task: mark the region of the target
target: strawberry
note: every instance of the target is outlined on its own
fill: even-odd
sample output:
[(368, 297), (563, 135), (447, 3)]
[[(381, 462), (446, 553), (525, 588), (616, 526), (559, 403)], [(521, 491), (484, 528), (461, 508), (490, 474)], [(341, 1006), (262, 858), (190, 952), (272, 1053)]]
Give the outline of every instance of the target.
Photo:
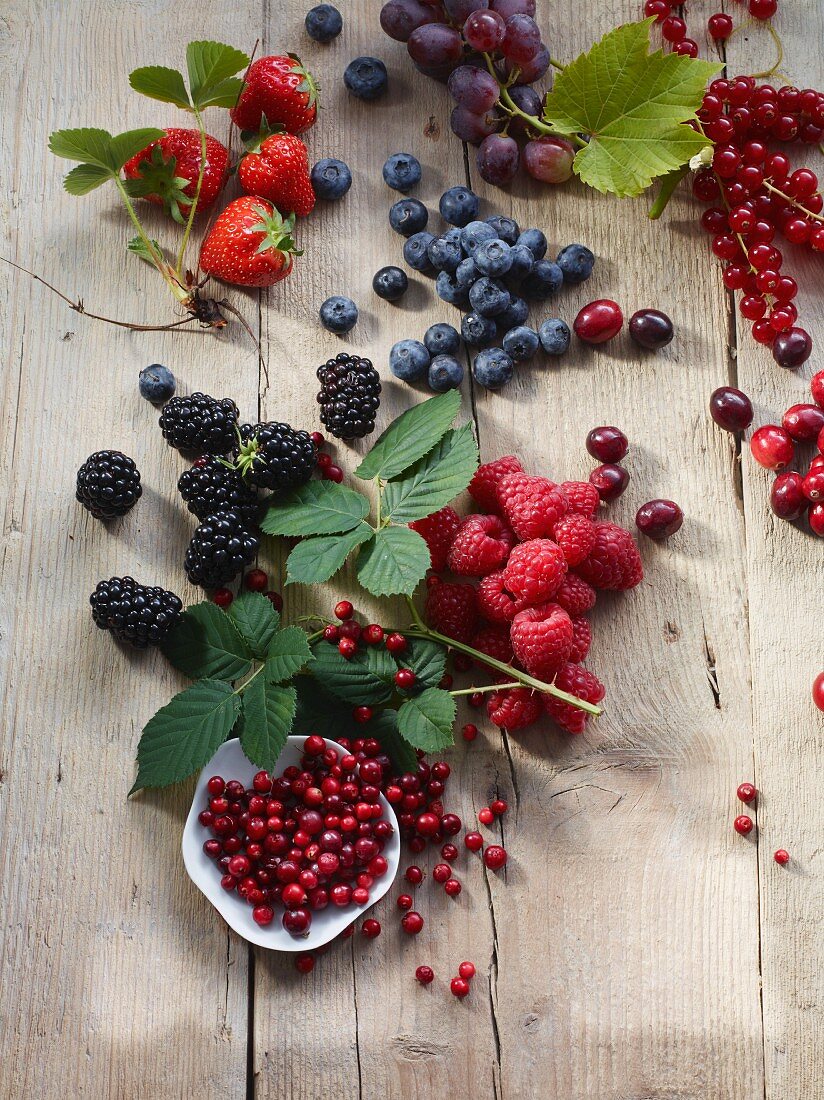
[(245, 196), (233, 200), (216, 220), (203, 245), (200, 257), (200, 266), (209, 275), (235, 285), (264, 287), (273, 285), (288, 276), (292, 268), (293, 254), (298, 254), (291, 236), (294, 226), (294, 214), (285, 219), (270, 203), (260, 198)]
[[(190, 212), (190, 201), (195, 195), (201, 162), (201, 135), (197, 129), (167, 128), (164, 137), (150, 144), (126, 162), (123, 169), (126, 179), (132, 181), (127, 186), (130, 196), (144, 198), (153, 203), (161, 205), (178, 222), (183, 223)], [(205, 210), (213, 204), (224, 184), (229, 163), (229, 152), (216, 138), (207, 135), (205, 166), (198, 203), (198, 210)]]
[(308, 215), (314, 207), (315, 196), (310, 179), (308, 153), (305, 145), (298, 137), (287, 133), (275, 133), (254, 144), (246, 155), (239, 162), (238, 175), (241, 186), (247, 194), (259, 196), (274, 204), (282, 214), (293, 213), (300, 216)]
[(275, 55), (258, 59), (249, 68), (241, 95), (235, 107), (230, 112), (232, 120), (242, 131), (259, 131), (264, 117), (270, 125), (281, 124), (289, 133), (300, 134), (311, 128), (317, 117), (317, 84), (295, 55)]

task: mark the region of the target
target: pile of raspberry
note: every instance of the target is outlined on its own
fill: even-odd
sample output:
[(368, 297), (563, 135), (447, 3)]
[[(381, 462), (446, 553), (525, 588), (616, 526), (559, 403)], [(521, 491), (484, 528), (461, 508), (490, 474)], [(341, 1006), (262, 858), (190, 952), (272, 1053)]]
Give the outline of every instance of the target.
[[(468, 491), (481, 511), (462, 519), (450, 506), (412, 525), (429, 545), (433, 572), (429, 579), (425, 615), (430, 626), (436, 631), (557, 688), (597, 705), (605, 696), (605, 687), (583, 664), (591, 644), (591, 628), (587, 614), (595, 604), (598, 590), (629, 590), (643, 579), (642, 561), (632, 535), (616, 523), (596, 519), (600, 500), (597, 488), (588, 482), (569, 481), (557, 484), (544, 477), (526, 475), (516, 457), (509, 455), (479, 467)], [(583, 733), (588, 719), (587, 713), (549, 694), (521, 686), (492, 692), (487, 698), (487, 711), (493, 723), (511, 730), (529, 726), (545, 712), (569, 733)], [(505, 673), (490, 669), (494, 682), (507, 683)], [(446, 570), (466, 581), (443, 580), (438, 574)]]

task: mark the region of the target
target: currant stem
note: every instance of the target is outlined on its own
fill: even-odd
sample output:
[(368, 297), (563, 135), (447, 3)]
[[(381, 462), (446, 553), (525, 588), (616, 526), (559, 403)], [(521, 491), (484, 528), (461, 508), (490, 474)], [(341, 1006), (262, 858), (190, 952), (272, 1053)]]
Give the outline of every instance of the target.
[(816, 213), (808, 209), (798, 200), (786, 194), (767, 180), (763, 180), (763, 186), (769, 191), (779, 196), (807, 217), (812, 218), (818, 221), (824, 222), (824, 215)]
[(198, 204), (205, 172), (207, 155), (206, 131), (200, 111), (195, 108), (194, 113), (200, 134), (200, 142), (201, 150), (199, 171), (196, 186), (195, 194), (192, 201), (177, 258), (176, 267), (178, 277), (182, 279), (183, 275), (183, 265), (187, 246)]

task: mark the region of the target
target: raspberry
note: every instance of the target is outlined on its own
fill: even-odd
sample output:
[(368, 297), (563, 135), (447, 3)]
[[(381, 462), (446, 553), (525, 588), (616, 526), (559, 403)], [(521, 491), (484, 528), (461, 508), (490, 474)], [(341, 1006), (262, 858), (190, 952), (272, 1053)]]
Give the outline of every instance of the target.
[(515, 541), (514, 536), (498, 516), (492, 515), (483, 515), (477, 514), (464, 519), (448, 553), (448, 566), (456, 574), (466, 576), (483, 576), (500, 568), (507, 559)]
[(498, 499), (500, 508), (518, 537), (524, 540), (545, 537), (551, 537), (555, 524), (569, 509), (567, 498), (561, 488), (545, 478), (531, 477), (521, 473), (510, 473), (502, 477), (498, 485)]
[[(564, 691), (592, 703), (598, 703), (605, 697), (605, 689), (602, 683), (590, 672), (579, 665), (567, 663), (562, 665), (555, 679), (555, 686)], [(583, 732), (590, 716), (585, 712), (548, 694), (543, 697), (545, 710), (559, 726), (571, 733), (579, 734)]]
[(572, 567), (578, 565), (589, 555), (595, 543), (595, 531), (594, 524), (584, 516), (572, 512), (559, 520), (555, 526), (555, 539), (562, 551), (568, 566)]
[[(508, 627), (501, 625), (489, 625), (480, 629), (474, 636), (470, 644), (475, 649), (505, 664), (509, 664), (515, 659)], [(494, 675), (499, 675), (497, 670), (491, 669)]]
[(431, 567), (435, 572), (441, 572), (446, 568), (448, 551), (461, 524), (461, 519), (451, 506), (447, 506), (423, 519), (409, 523), (409, 527), (419, 533), (424, 539), (430, 551)]
[(538, 694), (524, 687), (520, 687), (491, 693), (487, 702), (487, 714), (496, 726), (510, 730), (517, 730), (533, 724), (541, 715), (541, 702)]
[(469, 486), (469, 493), (479, 506), (487, 512), (494, 512), (498, 510), (497, 486), (501, 478), (506, 474), (523, 472), (519, 459), (512, 455), (507, 455), (492, 462), (481, 465), (476, 472)]
[(468, 584), (457, 584), (445, 582), (433, 586), (428, 592), (425, 608), (425, 616), (430, 626), (441, 633), (457, 641), (468, 643), (476, 629), (478, 616), (476, 595), (474, 587)]
[(547, 682), (551, 682), (561, 665), (566, 661), (573, 642), (573, 627), (569, 615), (556, 604), (548, 603), (538, 607), (525, 609), (516, 615), (511, 628), (511, 639), (516, 657), (530, 674)]
[(562, 483), (560, 487), (568, 499), (570, 512), (581, 515), (589, 519), (594, 519), (600, 503), (600, 499), (597, 489), (590, 482), (573, 481)]
[(523, 602), (534, 605), (544, 602), (554, 595), (560, 586), (567, 568), (563, 553), (558, 545), (549, 539), (532, 539), (517, 546), (513, 549), (503, 573), (503, 578), (506, 589)]
[(481, 615), (493, 623), (504, 624), (510, 623), (518, 611), (522, 610), (525, 605), (523, 601), (517, 600), (506, 590), (504, 582), (504, 572), (490, 573), (480, 581), (477, 591), (478, 609)]
[(643, 568), (637, 547), (630, 533), (614, 523), (608, 522), (595, 523), (596, 535), (595, 545), (589, 555), (577, 568), (579, 575), (596, 589), (626, 590), (637, 585), (643, 579)]
[(597, 595), (594, 589), (585, 581), (574, 573), (568, 573), (564, 578), (560, 587), (554, 595), (553, 600), (567, 611), (570, 616), (578, 616), (592, 609), (596, 602)]
[(591, 625), (584, 616), (572, 617), (573, 641), (568, 657), (569, 663), (579, 663), (585, 660), (590, 648), (592, 637)]

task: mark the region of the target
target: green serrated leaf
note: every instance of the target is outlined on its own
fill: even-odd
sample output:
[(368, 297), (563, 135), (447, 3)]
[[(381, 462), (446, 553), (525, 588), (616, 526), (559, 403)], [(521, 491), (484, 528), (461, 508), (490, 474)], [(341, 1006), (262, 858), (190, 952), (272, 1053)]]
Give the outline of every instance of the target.
[[(372, 719), (368, 725), (368, 736), (377, 739), (388, 754), (396, 771), (401, 774), (408, 772), (416, 773), (418, 761), (417, 754), (411, 744), (400, 735), (398, 727), (398, 712), (392, 709), (388, 709), (381, 712)], [(363, 734), (363, 727), (361, 727), (359, 736)]]
[[(393, 687), (385, 666), (378, 664), (377, 647), (368, 647), (364, 650), (360, 650), (349, 660), (343, 658), (336, 647), (322, 640), (313, 647), (315, 661), (312, 667), (312, 675), (326, 692), (354, 705), (363, 704), (374, 705), (387, 702), (392, 695)], [(383, 649), (382, 653), (389, 657), (388, 652)], [(393, 662), (392, 676), (395, 670)]]
[(196, 108), (201, 109), (209, 105), (212, 94), (231, 77), (249, 65), (249, 57), (243, 52), (225, 44), (211, 41), (196, 41), (188, 44), (186, 52), (187, 64), (192, 103)]
[(309, 537), (300, 542), (292, 551), (287, 560), (287, 584), (301, 583), (305, 585), (325, 582), (339, 570), (352, 550), (366, 541), (374, 535), (374, 529), (367, 523), (360, 523), (354, 530), (341, 534)]
[(297, 695), (295, 688), (278, 686), (264, 680), (263, 676), (257, 676), (244, 691), (242, 702), (242, 716), (239, 736), (241, 747), (249, 760), (257, 766), (272, 772), (285, 745), (293, 724), (296, 709)]
[(289, 680), (314, 659), (305, 632), (297, 626), (287, 626), (275, 634), (268, 648), (265, 665), (264, 675), (268, 682), (281, 683)]
[(238, 77), (231, 77), (217, 85), (209, 93), (204, 93), (198, 104), (199, 109), (204, 109), (211, 106), (229, 108), (235, 107), (243, 87), (243, 80)]
[(233, 682), (247, 674), (251, 667), (251, 653), (246, 642), (232, 619), (212, 602), (203, 602), (189, 607), (161, 646), (163, 653), (175, 667), (193, 679), (205, 678)]
[[(148, 247), (141, 237), (137, 236), (127, 241), (127, 249), (144, 261), (154, 266), (155, 262)], [(152, 238), (150, 241), (157, 255), (162, 257), (163, 254), (158, 241)]]
[(426, 752), (436, 752), (454, 744), (453, 727), (456, 711), (455, 699), (446, 691), (436, 688), (429, 688), (420, 694), (411, 698), (402, 704), (398, 711), (398, 726), (401, 736), (411, 745)]
[(430, 552), (424, 540), (417, 532), (405, 527), (384, 527), (377, 532), (374, 539), (364, 545), (358, 555), (357, 566), (358, 578), (363, 587), (376, 596), (402, 594), (411, 595), (425, 575), (431, 563)]
[(137, 753), (138, 775), (130, 794), (147, 787), (163, 787), (183, 780), (207, 763), (232, 730), (240, 710), (240, 700), (229, 684), (204, 678), (178, 694), (152, 717), (143, 730)]
[(298, 700), (297, 711), (292, 731), (294, 735), (305, 736), (314, 733), (336, 740), (343, 738), (353, 739), (363, 736), (363, 727), (355, 723), (351, 715), (351, 708), (342, 708), (340, 700), (324, 692), (314, 677), (299, 677), (296, 683)]
[(115, 174), (111, 169), (92, 164), (81, 163), (68, 172), (63, 181), (64, 189), (73, 196), (83, 196), (110, 180), (114, 178)]
[(119, 167), (114, 161), (111, 150), (112, 136), (108, 131), (97, 128), (78, 128), (76, 129), (54, 131), (49, 138), (49, 149), (56, 156), (89, 164), (116, 172)]
[(479, 453), (471, 425), (467, 424), (458, 429), (449, 430), (436, 446), (407, 471), (404, 478), (388, 482), (383, 491), (383, 513), (397, 523), (406, 523), (423, 518), (444, 507), (467, 488), (479, 464)]
[(161, 66), (149, 66), (136, 69), (129, 76), (130, 86), (139, 93), (153, 99), (174, 104), (184, 109), (190, 109), (191, 104), (182, 74), (174, 69)]
[(384, 480), (390, 480), (404, 471), (435, 446), (451, 425), (460, 408), (461, 400), (459, 390), (450, 390), (410, 408), (389, 425), (355, 471), (357, 477), (367, 480), (379, 477)]
[(310, 481), (277, 501), (270, 503), (259, 526), (268, 534), (295, 537), (344, 533), (354, 529), (366, 518), (370, 505), (362, 494), (331, 481)]
[(110, 145), (111, 155), (117, 170), (121, 169), (125, 163), (142, 150), (152, 143), (160, 140), (166, 132), (157, 128), (142, 128), (117, 134), (112, 140)]
[(723, 66), (659, 50), (649, 54), (651, 19), (621, 26), (604, 36), (589, 52), (580, 56), (556, 76), (552, 91), (546, 97), (544, 119), (562, 133), (588, 136), (588, 144), (576, 155), (573, 168), (582, 180), (602, 192), (626, 196), (637, 195), (656, 179), (686, 163), (707, 144), (706, 139), (685, 124), (695, 117), (708, 81)]
[(253, 656), (260, 659), (265, 657), (279, 626), (280, 616), (268, 598), (257, 592), (244, 592), (235, 598), (228, 611), (228, 615), (247, 644)]
[(438, 686), (446, 670), (447, 653), (445, 648), (438, 643), (424, 639), (407, 639), (407, 647), (397, 658), (398, 667), (408, 667), (416, 674), (416, 686), (426, 688)]

